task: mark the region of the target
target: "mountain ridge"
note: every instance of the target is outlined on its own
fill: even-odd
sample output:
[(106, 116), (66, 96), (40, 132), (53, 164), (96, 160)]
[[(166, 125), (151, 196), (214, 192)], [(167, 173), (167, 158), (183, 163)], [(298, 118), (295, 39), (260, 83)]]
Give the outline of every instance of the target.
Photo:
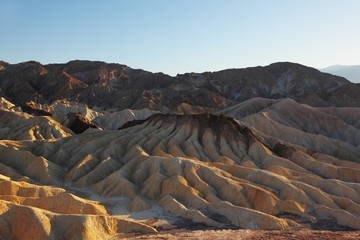
[(53, 64), (43, 65), (38, 62), (32, 61), (16, 64), (2, 64), (3, 68), (0, 72), (0, 95), (16, 104), (32, 101), (49, 104), (54, 101), (61, 99), (86, 104), (91, 107), (100, 105), (108, 109), (115, 108), (120, 110), (129, 109), (141, 109), (145, 108), (167, 112), (182, 110), (184, 104), (188, 104), (185, 108), (210, 109), (217, 111), (240, 102), (256, 97), (276, 98), (291, 98), (299, 102), (319, 107), (342, 106), (360, 107), (360, 97), (355, 93), (360, 90), (360, 86), (350, 82), (344, 78), (321, 72), (313, 68), (307, 67), (297, 63), (285, 62), (274, 63), (264, 67), (253, 67), (237, 69), (229, 69), (213, 72), (179, 74), (174, 77), (161, 73), (153, 73), (139, 69), (133, 69), (125, 65), (95, 61), (76, 60), (63, 64)]
[(333, 65), (328, 67), (320, 69), (319, 70), (323, 72), (330, 73), (335, 75), (344, 77), (349, 80), (355, 83), (360, 83), (360, 65)]

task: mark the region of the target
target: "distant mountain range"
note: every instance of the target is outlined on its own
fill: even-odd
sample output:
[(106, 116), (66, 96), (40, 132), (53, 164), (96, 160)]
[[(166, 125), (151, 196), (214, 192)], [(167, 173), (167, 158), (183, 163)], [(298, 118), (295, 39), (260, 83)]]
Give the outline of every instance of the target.
[(16, 64), (11, 64), (0, 61), (0, 95), (16, 104), (20, 104), (31, 101), (42, 103), (51, 103), (59, 99), (86, 104), (90, 107), (100, 106), (104, 109), (114, 109), (118, 110), (147, 108), (164, 112), (214, 112), (255, 97), (275, 99), (290, 98), (302, 103), (318, 107), (360, 107), (360, 86), (349, 81), (344, 78), (321, 72), (313, 68), (294, 63), (286, 62), (275, 63), (264, 67), (255, 67), (240, 69), (229, 69), (216, 72), (192, 73), (180, 74), (174, 77), (161, 73), (153, 73), (138, 69), (133, 69), (125, 65), (115, 64), (109, 64), (104, 62), (84, 61), (77, 60), (62, 64), (52, 64), (46, 65), (33, 61)]
[(356, 83), (360, 83), (360, 65), (334, 65), (321, 69), (319, 69), (320, 71), (344, 77), (349, 80)]

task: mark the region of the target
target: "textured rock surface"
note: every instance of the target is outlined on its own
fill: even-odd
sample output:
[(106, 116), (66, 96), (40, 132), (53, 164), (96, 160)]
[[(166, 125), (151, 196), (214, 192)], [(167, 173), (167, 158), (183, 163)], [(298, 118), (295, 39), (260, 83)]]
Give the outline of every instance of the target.
[[(43, 65), (37, 62), (32, 61), (16, 64), (3, 64), (3, 68), (0, 72), (0, 95), (17, 104), (31, 101), (50, 104), (59, 99), (85, 104), (92, 108), (96, 106), (106, 109), (116, 109), (120, 111), (126, 109), (141, 109), (146, 108), (163, 112), (170, 111), (197, 113), (207, 111), (217, 111), (242, 101), (257, 97), (274, 98), (290, 98), (302, 103), (320, 107), (333, 106), (360, 107), (359, 85), (351, 83), (344, 78), (324, 73), (312, 68), (289, 62), (276, 63), (263, 67), (255, 67), (240, 69), (229, 69), (216, 72), (194, 73), (180, 74), (174, 77), (159, 73), (152, 73), (142, 70), (133, 69), (124, 65), (101, 62), (83, 61), (72, 61), (65, 64), (57, 64)], [(83, 108), (76, 111), (81, 113), (90, 120), (96, 117), (89, 111)]]
[[(117, 236), (124, 231), (156, 232), (157, 222), (170, 224), (168, 214), (189, 220), (205, 226), (220, 228), (232, 226), (249, 229), (273, 229), (281, 230), (295, 228), (304, 223), (315, 224), (319, 221), (332, 220), (335, 224), (354, 229), (360, 229), (360, 163), (357, 134), (354, 129), (357, 122), (348, 116), (343, 115), (353, 129), (339, 121), (323, 120), (318, 116), (325, 141), (315, 141), (313, 146), (307, 142), (301, 144), (292, 134), (293, 129), (303, 129), (304, 134), (316, 135), (310, 132), (315, 130), (303, 119), (302, 124), (287, 126), (288, 136), (274, 136), (264, 130), (275, 128), (262, 118), (258, 121), (250, 120), (272, 108), (279, 115), (283, 106), (290, 104), (290, 109), (304, 108), (323, 115), (334, 111), (333, 117), (341, 112), (330, 109), (314, 109), (286, 100), (270, 100), (256, 99), (253, 110), (247, 108), (249, 103), (239, 106), (242, 116), (248, 123), (239, 122), (230, 117), (207, 114), (195, 115), (171, 115), (155, 114), (138, 124), (116, 131), (91, 130), (78, 135), (48, 140), (18, 141), (0, 140), (0, 193), (1, 215), (0, 234), (5, 238), (15, 238), (25, 233), (28, 238), (56, 238), (60, 232), (71, 239), (82, 238), (92, 239)], [(322, 120), (340, 127), (343, 135), (326, 132)], [(346, 143), (347, 158), (340, 158), (341, 151), (335, 149), (338, 142)], [(256, 123), (268, 126), (262, 130), (260, 125), (256, 126), (264, 133), (249, 126)], [(283, 117), (282, 128), (289, 123), (289, 117)], [(3, 110), (4, 112), (34, 118), (24, 113), (14, 113)], [(233, 108), (230, 113), (238, 117), (240, 112)], [(151, 215), (159, 206), (162, 210), (155, 215)], [(308, 113), (303, 109), (299, 118)], [(330, 150), (321, 152), (325, 145)], [(289, 142), (281, 140), (288, 138)]]
[[(5, 99), (0, 114), (0, 238), (9, 239), (82, 239), (97, 239), (126, 237), (131, 232), (155, 233), (159, 230), (200, 226), (207, 228), (236, 228), (291, 231), (304, 228), (322, 228), (322, 222), (329, 222), (337, 228), (349, 230), (360, 229), (360, 121), (360, 108), (317, 108), (300, 104), (290, 99), (269, 99), (255, 98), (230, 107), (217, 114), (181, 115), (166, 115), (145, 109), (108, 112), (98, 108), (91, 109), (84, 105), (58, 101), (50, 105), (31, 103), (34, 108), (50, 112), (55, 116), (35, 116), (22, 112)], [(79, 110), (84, 113), (83, 121), (106, 129), (90, 129), (77, 135), (64, 125), (68, 116)]]
[(19, 140), (51, 139), (64, 137), (73, 135), (72, 131), (58, 122), (52, 118), (48, 116), (33, 116), (26, 113), (4, 110), (0, 109), (0, 139)]

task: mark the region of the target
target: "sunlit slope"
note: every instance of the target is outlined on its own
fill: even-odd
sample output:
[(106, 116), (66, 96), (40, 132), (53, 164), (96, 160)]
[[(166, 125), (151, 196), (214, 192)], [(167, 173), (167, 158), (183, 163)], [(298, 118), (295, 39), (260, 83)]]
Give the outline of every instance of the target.
[(0, 109), (0, 139), (19, 140), (25, 140), (48, 139), (60, 138), (73, 135), (72, 131), (66, 127), (62, 125), (51, 117), (47, 116), (34, 116), (21, 112), (5, 110), (6, 109)]
[[(0, 173), (11, 189), (25, 181), (32, 185), (34, 189), (41, 188), (39, 184), (53, 185), (61, 188), (56, 195), (77, 206), (82, 205), (105, 222), (117, 217), (106, 212), (101, 203), (93, 202), (69, 193), (67, 189), (73, 188), (93, 191), (105, 198), (120, 196), (130, 198), (129, 211), (142, 211), (159, 205), (176, 215), (212, 226), (222, 227), (229, 223), (244, 228), (267, 229), (283, 229), (298, 225), (297, 221), (315, 222), (321, 219), (335, 219), (337, 224), (360, 229), (360, 220), (358, 216), (360, 212), (360, 173), (359, 150), (352, 144), (346, 143), (349, 158), (338, 158), (333, 145), (324, 142), (330, 151), (320, 153), (306, 145), (294, 144), (268, 136), (228, 117), (204, 114), (185, 116), (155, 114), (143, 123), (117, 131), (90, 130), (78, 135), (55, 140), (29, 141), (0, 141)], [(88, 212), (72, 213), (50, 204), (52, 196), (45, 196), (40, 199), (37, 195), (23, 196), (16, 190), (10, 190), (1, 195), (13, 195), (2, 197), (1, 202), (9, 208), (31, 209), (35, 208), (47, 217), (35, 217), (41, 222), (40, 226), (48, 235), (51, 228), (61, 232), (63, 228), (53, 224), (58, 214), (79, 214), (87, 220)], [(136, 227), (149, 231), (155, 231), (152, 227), (143, 225), (133, 225), (125, 230), (136, 231)], [(93, 214), (89, 220), (82, 221), (82, 228), (92, 228), (90, 222), (95, 221)], [(225, 217), (226, 221), (212, 218), (210, 214), (218, 214)], [(292, 221), (280, 216), (291, 213), (296, 216)], [(111, 232), (116, 230), (103, 230), (104, 226), (98, 223), (99, 232)], [(10, 227), (17, 223), (15, 217), (8, 223)], [(0, 233), (4, 236), (10, 236), (4, 228)], [(41, 220), (51, 222), (45, 226)], [(75, 220), (82, 217), (75, 215)], [(30, 196), (31, 200), (23, 199)], [(118, 232), (125, 231), (119, 228)]]

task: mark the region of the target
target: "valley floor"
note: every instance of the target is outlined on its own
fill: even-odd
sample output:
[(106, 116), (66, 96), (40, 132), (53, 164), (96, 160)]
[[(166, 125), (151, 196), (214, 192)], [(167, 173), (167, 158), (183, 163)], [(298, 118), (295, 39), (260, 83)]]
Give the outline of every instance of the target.
[(168, 231), (160, 232), (156, 234), (134, 234), (124, 235), (120, 237), (123, 239), (200, 239), (204, 240), (223, 239), (255, 240), (256, 239), (271, 240), (269, 239), (278, 240), (278, 239), (285, 240), (289, 239), (298, 240), (303, 240), (308, 239), (315, 240), (319, 240), (328, 239), (326, 240), (360, 239), (360, 231), (323, 231), (307, 229), (297, 230), (281, 230), (283, 231), (275, 230), (271, 231), (257, 230), (251, 230), (247, 229), (235, 230), (227, 229), (229, 230), (204, 230), (186, 231), (188, 230), (176, 231), (172, 230)]

